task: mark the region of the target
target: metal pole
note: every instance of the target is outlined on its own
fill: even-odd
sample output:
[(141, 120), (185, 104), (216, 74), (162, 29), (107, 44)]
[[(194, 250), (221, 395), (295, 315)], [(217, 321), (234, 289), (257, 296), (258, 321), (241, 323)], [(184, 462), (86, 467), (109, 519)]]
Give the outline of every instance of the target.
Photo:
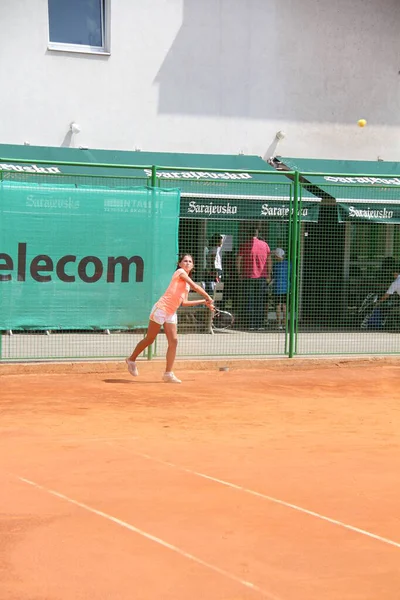
[[(157, 186), (157, 169), (155, 165), (154, 164), (151, 168), (151, 186), (154, 193), (154, 190)], [(147, 352), (147, 358), (148, 360), (152, 360), (154, 353), (153, 343), (148, 347)], [(154, 243), (154, 240), (152, 240), (152, 243)]]
[[(1, 362), (2, 354), (2, 342), (3, 332), (0, 331), (0, 360)], [(3, 172), (1, 168), (0, 170), (0, 183), (2, 183), (3, 179)]]
[(294, 195), (293, 202), (293, 210), (291, 226), (291, 253), (290, 260), (291, 264), (290, 275), (290, 288), (289, 309), (290, 313), (289, 326), (289, 358), (293, 358), (295, 351), (295, 332), (297, 301), (297, 272), (298, 250), (298, 233), (300, 218), (298, 213), (299, 205), (299, 187), (300, 175), (298, 171), (296, 171), (294, 177), (294, 186), (293, 191)]
[[(297, 260), (296, 269), (296, 283), (295, 306), (295, 331), (294, 336), (295, 342), (294, 351), (294, 355), (297, 355), (298, 337), (298, 328), (300, 316), (300, 295), (302, 280), (301, 276), (302, 258), (301, 252), (302, 248), (302, 237), (303, 225), (301, 215), (302, 211), (303, 193), (303, 187), (299, 182), (298, 188), (298, 207), (297, 230), (297, 247), (296, 262)], [(300, 182), (300, 173), (299, 175), (299, 180)]]
[(151, 187), (153, 187), (153, 188), (157, 187), (157, 168), (154, 164), (151, 168)]

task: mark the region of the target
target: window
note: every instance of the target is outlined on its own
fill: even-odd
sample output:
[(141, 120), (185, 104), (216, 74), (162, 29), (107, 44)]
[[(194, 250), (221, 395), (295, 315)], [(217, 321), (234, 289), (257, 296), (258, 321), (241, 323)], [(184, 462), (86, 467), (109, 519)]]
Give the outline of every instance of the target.
[(109, 54), (109, 8), (110, 0), (48, 0), (49, 24), (49, 49), (77, 52)]

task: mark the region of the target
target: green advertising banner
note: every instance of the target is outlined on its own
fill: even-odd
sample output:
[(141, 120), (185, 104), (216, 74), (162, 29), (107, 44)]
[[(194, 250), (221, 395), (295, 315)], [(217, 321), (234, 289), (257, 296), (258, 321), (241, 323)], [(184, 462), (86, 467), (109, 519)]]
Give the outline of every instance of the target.
[[(287, 200), (266, 197), (259, 200), (255, 200), (247, 198), (214, 198), (211, 200), (205, 198), (181, 197), (180, 212), (180, 218), (222, 219), (227, 220), (267, 219), (288, 221), (290, 208), (289, 199)], [(306, 221), (317, 222), (319, 213), (319, 202), (303, 201), (299, 213), (302, 221)]]
[(400, 223), (400, 204), (372, 203), (344, 203), (340, 202), (337, 204), (338, 216), (339, 222), (347, 222), (351, 221), (356, 222), (370, 222), (389, 223), (396, 224)]
[(176, 266), (179, 210), (179, 190), (146, 188), (116, 189), (2, 182), (0, 186), (0, 329), (125, 329), (145, 326), (153, 303), (164, 291)]

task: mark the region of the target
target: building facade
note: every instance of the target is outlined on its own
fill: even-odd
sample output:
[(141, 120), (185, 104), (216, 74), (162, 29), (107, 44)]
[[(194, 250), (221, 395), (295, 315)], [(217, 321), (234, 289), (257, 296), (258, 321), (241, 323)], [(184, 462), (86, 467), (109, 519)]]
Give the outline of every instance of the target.
[[(0, 143), (154, 151), (236, 154), (241, 153), (270, 157), (276, 153), (288, 156), (397, 161), (400, 154), (400, 113), (399, 38), (400, 8), (399, 0), (301, 0), (145, 0), (72, 0), (65, 5), (57, 0), (2, 0), (0, 58), (2, 81), (0, 97)], [(356, 127), (360, 117), (368, 121), (367, 128)]]

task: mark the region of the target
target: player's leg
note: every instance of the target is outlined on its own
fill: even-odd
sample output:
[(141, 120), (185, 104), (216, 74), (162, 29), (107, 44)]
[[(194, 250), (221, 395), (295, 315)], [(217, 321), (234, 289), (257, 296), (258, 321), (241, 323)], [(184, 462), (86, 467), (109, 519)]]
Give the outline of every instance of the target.
[(164, 331), (166, 335), (168, 343), (168, 347), (166, 355), (166, 370), (163, 377), (163, 381), (167, 383), (182, 383), (178, 378), (176, 378), (173, 372), (173, 367), (175, 360), (177, 348), (178, 341), (177, 334), (177, 326), (176, 322), (164, 322)]
[(138, 376), (138, 371), (137, 366), (135, 362), (137, 358), (146, 348), (152, 344), (160, 331), (161, 325), (154, 321), (150, 320), (146, 335), (136, 346), (131, 355), (126, 361), (128, 368), (129, 372), (134, 376)]

